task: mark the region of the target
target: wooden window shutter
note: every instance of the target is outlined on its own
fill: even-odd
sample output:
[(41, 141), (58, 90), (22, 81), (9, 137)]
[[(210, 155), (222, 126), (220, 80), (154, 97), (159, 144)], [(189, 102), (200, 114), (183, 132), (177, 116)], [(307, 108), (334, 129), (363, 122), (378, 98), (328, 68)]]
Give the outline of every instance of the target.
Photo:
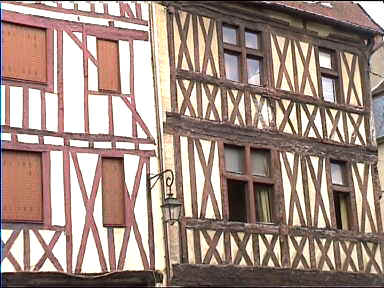
[(42, 154), (35, 152), (27, 152), (3, 150), (3, 200), (3, 221), (8, 222), (43, 222), (43, 194), (42, 171)]
[(119, 55), (118, 42), (114, 41), (98, 39), (97, 42), (98, 71), (99, 79), (99, 90), (111, 91), (116, 92), (120, 92), (120, 76)]
[(3, 55), (2, 76), (8, 78), (37, 82), (42, 83), (47, 83), (47, 40), (46, 29), (39, 28), (20, 25), (6, 22), (2, 22), (2, 37)]
[(124, 226), (125, 224), (124, 185), (124, 162), (122, 158), (103, 158), (102, 163), (102, 188), (103, 224), (106, 226)]

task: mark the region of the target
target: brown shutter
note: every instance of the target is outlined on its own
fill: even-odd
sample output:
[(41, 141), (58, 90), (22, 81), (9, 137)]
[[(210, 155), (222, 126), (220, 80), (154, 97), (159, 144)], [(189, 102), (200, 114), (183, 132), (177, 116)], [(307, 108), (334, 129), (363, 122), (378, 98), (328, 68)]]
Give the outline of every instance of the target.
[(107, 226), (124, 226), (125, 222), (125, 218), (124, 191), (124, 164), (122, 158), (103, 158), (102, 163), (102, 190), (103, 195), (102, 199), (103, 211), (103, 224)]
[(4, 150), (2, 155), (3, 161), (3, 221), (18, 222), (43, 222), (43, 200), (42, 177), (42, 166), (41, 153), (32, 152), (10, 151)]
[(2, 22), (3, 37), (2, 41), (3, 51), (3, 62), (2, 73), (3, 77), (43, 83), (47, 83), (47, 45), (46, 30), (39, 28), (20, 25), (6, 22)]
[(98, 71), (99, 79), (99, 90), (104, 90), (109, 91), (120, 92), (120, 76), (119, 57), (118, 42), (114, 41), (98, 39), (97, 42)]

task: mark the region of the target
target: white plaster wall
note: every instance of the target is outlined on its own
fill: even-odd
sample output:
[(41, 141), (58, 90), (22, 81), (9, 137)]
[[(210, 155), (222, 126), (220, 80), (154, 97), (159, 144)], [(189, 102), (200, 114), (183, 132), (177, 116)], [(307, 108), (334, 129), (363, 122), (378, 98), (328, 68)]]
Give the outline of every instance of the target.
[(41, 129), (41, 94), (40, 90), (34, 89), (29, 89), (29, 128), (36, 129)]
[[(121, 92), (124, 94), (129, 94), (130, 92), (130, 45), (128, 41), (120, 41), (122, 40), (118, 41), (119, 49), (119, 60), (120, 70), (121, 88)], [(139, 60), (142, 61), (146, 59), (138, 56)], [(134, 50), (135, 53), (136, 51), (140, 54), (142, 52), (138, 50)], [(142, 79), (141, 77), (138, 78)], [(139, 73), (138, 76), (140, 75)]]
[(84, 90), (83, 55), (82, 51), (72, 39), (64, 31), (63, 36), (63, 74), (64, 82), (63, 80), (64, 106), (64, 130), (67, 132), (84, 133)]
[(51, 151), (50, 154), (51, 165), (50, 174), (51, 178), (50, 179), (50, 186), (52, 214), (52, 224), (55, 225), (65, 226), (64, 198), (63, 161), (63, 151)]
[(6, 106), (5, 99), (5, 86), (3, 85), (1, 85), (1, 95), (0, 93), (1, 97), (1, 125), (4, 125), (5, 123), (5, 104)]
[[(23, 233), (21, 232), (16, 239), (10, 250), (10, 251), (14, 257), (21, 267), (23, 267), (23, 251), (24, 247), (23, 240)], [(4, 259), (1, 263), (1, 272), (13, 272), (16, 270), (15, 269), (13, 265), (8, 259), (9, 258), (4, 258)], [(12, 234), (12, 230), (7, 230), (3, 229), (2, 231), (1, 229), (1, 238), (4, 243), (6, 243), (11, 236)]]
[(39, 142), (38, 137), (37, 135), (22, 134), (18, 134), (17, 137), (17, 138), (19, 142), (28, 143), (32, 143), (30, 144), (34, 143), (37, 144)]
[(100, 95), (89, 95), (88, 100), (89, 122), (90, 134), (108, 134), (109, 130), (108, 103), (108, 96)]
[[(143, 120), (146, 124), (152, 136), (155, 137), (156, 133), (156, 127), (155, 108), (154, 97), (153, 78), (151, 58), (151, 47), (149, 41), (134, 41), (134, 70), (135, 96), (136, 108)], [(143, 130), (138, 126), (138, 136), (147, 138)]]
[(17, 127), (21, 128), (22, 126), (23, 112), (23, 88), (21, 87), (10, 87), (10, 126), (15, 127)]
[(113, 96), (112, 99), (112, 103), (114, 130), (114, 135), (119, 136), (124, 136), (131, 137), (132, 135), (132, 115), (131, 111), (121, 98), (117, 96)]
[(46, 129), (50, 131), (58, 131), (58, 97), (56, 94), (46, 93), (45, 92), (46, 112)]

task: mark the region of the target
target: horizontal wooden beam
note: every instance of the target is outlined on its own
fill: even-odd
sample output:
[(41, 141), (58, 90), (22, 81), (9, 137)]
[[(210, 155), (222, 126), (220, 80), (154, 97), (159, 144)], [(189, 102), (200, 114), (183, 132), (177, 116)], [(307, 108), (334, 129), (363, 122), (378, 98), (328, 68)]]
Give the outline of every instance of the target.
[(2, 287), (126, 287), (130, 286), (134, 287), (141, 286), (155, 286), (156, 283), (162, 282), (162, 273), (158, 271), (120, 271), (104, 274), (100, 273), (84, 274), (80, 274), (76, 275), (72, 274), (56, 272), (12, 272), (2, 273)]
[(373, 146), (363, 146), (348, 144), (336, 143), (326, 139), (306, 139), (298, 136), (271, 130), (241, 127), (226, 123), (216, 123), (212, 121), (192, 118), (175, 113), (167, 112), (167, 117), (164, 125), (165, 133), (205, 139), (210, 140), (222, 140), (234, 144), (245, 144), (250, 143), (262, 145), (282, 151), (294, 152), (309, 155), (323, 156), (326, 155), (331, 158), (349, 161), (350, 160), (361, 162), (365, 161), (372, 162), (377, 162), (377, 147)]
[(25, 25), (30, 25), (36, 27), (57, 29), (61, 29), (65, 28), (73, 32), (86, 32), (87, 34), (105, 39), (116, 40), (139, 40), (148, 41), (149, 37), (147, 31), (143, 31), (134, 29), (125, 29), (108, 26), (104, 26), (93, 24), (85, 24), (85, 23), (49, 18), (42, 17), (38, 16), (21, 14), (21, 13), (2, 10), (2, 21), (14, 22)]
[(33, 129), (13, 127), (6, 125), (1, 125), (2, 131), (4, 133), (26, 134), (31, 135), (46, 136), (61, 137), (68, 140), (79, 140), (99, 142), (113, 141), (122, 142), (127, 142), (137, 144), (155, 144), (155, 141), (149, 138), (128, 137), (122, 136), (116, 136), (105, 134), (97, 134), (81, 133), (61, 132), (57, 132), (45, 130)]
[(198, 219), (187, 217), (185, 217), (180, 220), (184, 223), (186, 229), (201, 230), (227, 231), (232, 232), (240, 232), (264, 234), (275, 234), (297, 236), (306, 236), (311, 235), (316, 238), (336, 240), (359, 241), (380, 242), (384, 242), (384, 235), (375, 233), (362, 233), (350, 230), (343, 230), (327, 228), (297, 227), (299, 226), (288, 226), (284, 224), (272, 223), (271, 224), (259, 223), (254, 224), (250, 223), (219, 221), (211, 219)]
[(221, 87), (231, 89), (237, 89), (243, 91), (247, 90), (253, 93), (259, 94), (275, 100), (285, 99), (294, 101), (295, 103), (308, 104), (315, 105), (319, 107), (330, 108), (339, 110), (351, 113), (355, 113), (363, 115), (369, 115), (369, 108), (366, 109), (362, 107), (355, 107), (350, 105), (326, 102), (321, 99), (310, 96), (305, 95), (282, 90), (271, 87), (265, 87), (253, 85), (221, 79), (195, 72), (188, 71), (184, 70), (176, 70), (176, 79), (185, 80), (185, 79), (204, 83), (211, 84)]
[(38, 3), (26, 3), (11, 1), (2, 1), (2, 3), (11, 3), (9, 4), (24, 6), (39, 9), (50, 11), (53, 11), (66, 14), (74, 14), (82, 16), (92, 17), (95, 18), (108, 19), (141, 25), (149, 26), (148, 25), (148, 21), (137, 18), (131, 18), (123, 16), (116, 16), (109, 14), (104, 13), (102, 14), (97, 13), (90, 11), (90, 12), (78, 10), (62, 8), (63, 7), (53, 7), (46, 5)]
[(291, 286), (295, 287), (302, 286), (317, 286), (321, 287), (330, 286), (344, 286), (349, 287), (356, 286), (360, 287), (375, 286), (384, 286), (384, 279), (382, 275), (378, 275), (365, 273), (340, 272), (332, 271), (302, 270), (283, 268), (249, 267), (231, 265), (173, 264), (173, 278), (170, 280), (172, 285), (195, 287), (202, 285), (206, 286), (237, 287), (243, 286), (254, 287), (262, 287)]

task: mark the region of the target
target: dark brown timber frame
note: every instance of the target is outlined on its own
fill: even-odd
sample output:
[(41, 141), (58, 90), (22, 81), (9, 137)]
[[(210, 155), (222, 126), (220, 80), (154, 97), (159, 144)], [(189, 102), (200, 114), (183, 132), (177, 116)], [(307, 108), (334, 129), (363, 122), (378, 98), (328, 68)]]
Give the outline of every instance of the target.
[[(253, 145), (273, 150), (277, 155), (271, 169), (287, 170), (291, 193), (289, 197), (280, 174), (275, 183), (276, 208), (279, 212), (274, 225), (228, 222), (227, 186), (222, 174), (220, 195), (204, 191), (203, 200), (204, 209), (209, 196), (213, 205), (214, 219), (208, 219), (198, 209), (196, 190), (197, 183), (190, 181), (192, 217), (183, 217), (180, 226), (181, 265), (174, 265), (174, 285), (186, 285), (200, 281), (186, 276), (184, 271), (193, 271), (208, 275), (216, 269), (232, 273), (247, 273), (237, 268), (226, 270), (221, 266), (211, 266), (199, 264), (238, 264), (242, 261), (248, 266), (267, 266), (277, 268), (270, 274), (282, 272), (283, 278), (297, 269), (307, 270), (303, 284), (317, 284), (312, 280), (313, 275), (331, 277), (333, 284), (354, 283), (380, 283), (380, 278), (362, 273), (383, 273), (383, 269), (375, 257), (384, 258), (384, 249), (382, 221), (379, 210), (377, 172), (377, 149), (372, 143), (369, 120), (370, 104), (365, 54), (368, 49), (363, 42), (331, 34), (325, 38), (312, 31), (291, 27), (284, 21), (270, 18), (264, 13), (248, 9), (240, 4), (226, 3), (220, 6), (202, 2), (164, 2), (167, 8), (167, 21), (170, 73), (171, 108), (164, 124), (164, 132), (173, 136), (173, 142), (178, 198), (184, 202), (183, 183), (189, 183), (189, 179), (183, 180), (182, 168), (187, 165), (193, 178), (196, 174), (195, 161), (207, 164), (204, 170), (205, 184), (212, 185), (210, 178), (212, 171), (211, 161), (217, 152), (220, 170), (224, 171), (223, 144), (227, 143), (237, 145)], [(225, 80), (224, 51), (222, 29), (223, 24), (247, 27), (255, 31), (262, 31), (264, 86), (256, 86)], [(364, 203), (362, 211), (357, 211), (356, 204), (352, 204), (351, 217), (357, 222), (350, 231), (336, 230), (335, 210), (332, 204), (327, 212), (325, 201), (333, 202), (331, 189), (330, 158), (348, 162), (348, 176), (355, 191), (351, 191), (351, 202), (356, 202), (356, 192), (362, 197)], [(182, 42), (192, 35), (197, 39), (198, 27), (202, 17), (209, 17), (210, 24), (216, 23), (220, 77), (199, 68), (199, 57), (208, 57), (209, 48), (205, 49), (204, 55), (199, 55), (197, 41), (192, 48)], [(338, 74), (341, 101), (333, 103), (323, 101), (319, 60), (319, 48), (328, 49), (334, 51)], [(278, 73), (278, 79), (274, 79), (272, 60), (272, 46), (276, 44), (278, 35), (286, 38), (278, 54), (281, 63)], [(293, 61), (293, 78), (289, 80), (285, 59), (289, 50), (303, 65), (304, 72), (301, 80), (297, 75), (298, 65)], [(306, 58), (299, 42), (309, 43), (308, 51), (314, 56), (317, 78), (311, 78), (309, 67), (309, 53)], [(354, 79), (359, 66), (363, 96), (352, 106), (352, 93), (357, 94)], [(300, 175), (304, 187), (312, 183), (317, 194), (311, 206), (308, 188), (304, 188), (302, 196), (297, 191), (297, 180)], [(202, 140), (210, 141), (210, 154), (205, 156), (197, 151), (199, 160), (194, 155)], [(181, 138), (187, 138), (189, 163), (181, 163)], [(374, 203), (369, 207), (367, 200), (368, 174), (372, 178)], [(174, 33), (180, 33), (181, 49), (175, 52)], [(210, 104), (205, 113), (202, 106), (203, 88)], [(264, 105), (272, 112), (267, 122), (260, 112)], [(286, 77), (290, 91), (279, 90), (283, 77)], [(340, 282), (330, 274), (319, 271), (327, 269), (340, 274)], [(218, 196), (222, 197), (222, 210), (216, 208), (214, 204)], [(303, 81), (308, 85), (313, 96), (305, 95)], [(189, 58), (187, 68), (181, 70), (183, 57)], [(276, 113), (280, 110), (283, 114), (283, 121), (278, 123)], [(180, 11), (187, 12), (185, 23), (180, 20)], [(346, 53), (352, 54), (352, 62), (349, 68)], [(372, 233), (367, 234), (365, 228), (367, 221), (371, 227)], [(293, 217), (297, 217), (301, 226), (293, 226)], [(294, 155), (292, 165), (287, 161), (288, 154)], [(209, 247), (205, 253), (201, 244), (204, 240)], [(346, 65), (347, 75), (342, 75), (341, 65)], [(196, 92), (196, 104), (192, 104), (192, 91)], [(297, 129), (293, 127), (293, 114), (297, 117)], [(325, 185), (328, 192), (327, 199), (321, 192)], [(233, 254), (231, 244), (238, 247), (237, 254)], [(363, 263), (362, 255), (368, 255), (368, 263)], [(326, 227), (318, 226), (322, 216)], [(341, 81), (346, 81), (348, 87), (345, 92)], [(187, 241), (187, 235), (193, 235), (193, 242)], [(216, 106), (217, 98), (221, 98), (221, 107)], [(265, 255), (261, 255), (261, 245), (266, 249)], [(252, 245), (252, 253), (246, 250), (247, 245)], [(356, 277), (347, 271), (360, 272)], [(279, 267), (291, 268), (286, 271), (276, 269)], [(365, 167), (362, 175), (359, 169), (361, 165)], [(254, 112), (253, 104), (257, 106), (258, 112)], [(331, 123), (331, 129), (326, 125), (327, 121)], [(241, 102), (245, 109), (240, 112)], [(283, 106), (286, 99), (290, 105)], [(195, 265), (186, 265), (194, 260)], [(291, 130), (290, 134), (286, 132), (288, 126)], [(213, 87), (208, 94), (207, 87)], [(223, 248), (219, 248), (219, 243), (223, 243)]]

